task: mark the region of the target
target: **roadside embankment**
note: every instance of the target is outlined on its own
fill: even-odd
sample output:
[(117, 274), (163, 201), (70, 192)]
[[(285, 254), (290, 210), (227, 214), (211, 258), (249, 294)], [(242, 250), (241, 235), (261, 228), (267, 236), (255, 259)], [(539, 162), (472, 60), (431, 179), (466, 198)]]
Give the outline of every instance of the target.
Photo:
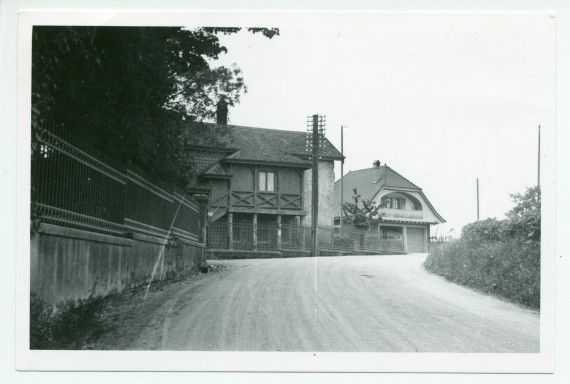
[(508, 239), (492, 241), (483, 241), (477, 242), (460, 239), (454, 241), (433, 246), (432, 251), (424, 263), (426, 270), (446, 278), (447, 280), (507, 299), (514, 302), (533, 308), (540, 308), (540, 241), (524, 241), (517, 239)]

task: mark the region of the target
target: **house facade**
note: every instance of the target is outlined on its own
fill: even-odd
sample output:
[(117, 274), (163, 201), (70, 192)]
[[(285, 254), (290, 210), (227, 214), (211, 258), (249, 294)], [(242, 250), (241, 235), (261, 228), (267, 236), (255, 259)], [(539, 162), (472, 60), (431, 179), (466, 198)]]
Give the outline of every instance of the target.
[[(208, 245), (210, 249), (264, 251), (281, 251), (295, 246), (299, 248), (299, 237), (294, 228), (310, 226), (312, 221), (311, 212), (311, 200), (312, 170), (306, 132), (291, 131), (221, 124), (210, 124), (207, 129), (225, 130), (223, 142), (213, 146), (197, 146), (192, 148), (190, 155), (199, 174), (193, 189), (208, 196)], [(333, 229), (334, 179), (334, 162), (342, 159), (341, 154), (328, 140), (324, 139), (319, 162), (319, 227)]]
[[(373, 163), (374, 167), (350, 172), (344, 176), (342, 182), (339, 178), (335, 183), (335, 227), (340, 228), (341, 184), (343, 188), (343, 203), (353, 202), (354, 188), (358, 192), (361, 200), (371, 200), (375, 205), (380, 207), (378, 214), (379, 224), (369, 230), (368, 236), (384, 240), (401, 241), (404, 253), (419, 253), (428, 251), (431, 226), (445, 222), (442, 216), (438, 213), (420, 188), (386, 165), (381, 165), (378, 160)], [(352, 230), (351, 225), (343, 222), (343, 229)]]

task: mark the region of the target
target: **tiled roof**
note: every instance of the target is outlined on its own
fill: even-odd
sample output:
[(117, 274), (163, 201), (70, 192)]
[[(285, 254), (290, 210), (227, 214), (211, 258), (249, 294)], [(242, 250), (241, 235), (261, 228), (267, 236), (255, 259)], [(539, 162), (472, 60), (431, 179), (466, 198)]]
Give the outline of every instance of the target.
[(205, 171), (209, 169), (215, 163), (227, 156), (227, 153), (220, 151), (215, 151), (211, 149), (194, 149), (187, 152), (189, 158), (192, 159), (191, 163), (196, 172), (200, 173)]
[[(353, 190), (356, 188), (362, 200), (372, 199), (382, 187), (388, 187), (402, 189), (408, 189), (420, 191), (422, 189), (414, 184), (389, 167), (385, 165), (378, 167), (351, 171), (344, 176), (344, 185), (343, 202), (353, 202), (352, 198), (354, 194)], [(341, 184), (340, 179), (334, 183), (335, 193), (335, 207), (340, 207), (340, 190)]]
[[(311, 166), (307, 158), (310, 154), (306, 147), (307, 136), (306, 132), (279, 130), (237, 126), (229, 126), (233, 142), (229, 145), (240, 149), (226, 159), (231, 160), (271, 162), (305, 165)], [(325, 158), (336, 160), (342, 160), (340, 152), (325, 138), (321, 151), (321, 155)]]
[[(311, 164), (309, 160), (310, 152), (306, 146), (307, 136), (306, 132), (298, 131), (290, 131), (232, 125), (224, 126), (206, 123), (201, 125), (199, 129), (210, 130), (205, 136), (209, 134), (220, 136), (218, 144), (209, 147), (214, 151), (227, 150), (226, 154), (221, 157), (217, 154), (206, 155), (203, 148), (208, 146), (206, 143), (196, 141), (196, 145), (201, 146), (200, 152), (201, 160), (212, 160), (207, 166), (201, 161), (200, 171), (205, 175), (213, 174), (218, 175), (228, 173), (221, 165), (225, 161), (282, 164), (310, 168)], [(321, 150), (322, 159), (333, 160), (341, 160), (343, 155), (325, 138)], [(223, 136), (219, 135), (220, 131), (228, 134)]]
[(202, 173), (203, 175), (216, 176), (230, 176), (231, 174), (228, 168), (220, 163), (217, 162), (203, 172)]

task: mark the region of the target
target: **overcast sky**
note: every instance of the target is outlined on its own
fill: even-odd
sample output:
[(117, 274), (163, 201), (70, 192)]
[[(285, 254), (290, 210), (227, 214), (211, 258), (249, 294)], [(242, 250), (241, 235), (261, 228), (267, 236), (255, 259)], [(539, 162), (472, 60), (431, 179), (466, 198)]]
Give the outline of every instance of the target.
[[(476, 178), (480, 180), (480, 218), (501, 217), (513, 206), (509, 194), (523, 191), (537, 182), (537, 133), (539, 123), (543, 130), (554, 130), (554, 20), (544, 14), (379, 13), (375, 14), (327, 14), (317, 18), (307, 15), (293, 15), (279, 19), (280, 35), (271, 40), (245, 32), (220, 38), (229, 51), (220, 61), (225, 65), (235, 62), (242, 70), (248, 89), (240, 104), (230, 110), (231, 124), (302, 131), (306, 130), (306, 115), (318, 113), (327, 115), (327, 137), (340, 149), (340, 125), (347, 126), (344, 137), (345, 172), (370, 167), (375, 158), (385, 163), (420, 187), (447, 223), (437, 227), (439, 235), (454, 229), (458, 233), (463, 225), (476, 220)], [(336, 164), (336, 178), (340, 178), (340, 164)]]

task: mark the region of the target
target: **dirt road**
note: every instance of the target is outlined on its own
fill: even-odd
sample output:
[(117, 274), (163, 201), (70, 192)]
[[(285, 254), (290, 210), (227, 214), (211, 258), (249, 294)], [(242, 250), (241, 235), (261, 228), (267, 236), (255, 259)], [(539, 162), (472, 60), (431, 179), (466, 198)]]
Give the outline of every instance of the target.
[(138, 349), (228, 351), (306, 351), (453, 352), (539, 352), (539, 313), (456, 285), (425, 271), (422, 266), (426, 255), (406, 255), (401, 256), (368, 256), (212, 261), (214, 265), (225, 265), (230, 267), (222, 272), (210, 274), (195, 284), (188, 284), (162, 306), (167, 312), (153, 332), (147, 331), (131, 347)]

